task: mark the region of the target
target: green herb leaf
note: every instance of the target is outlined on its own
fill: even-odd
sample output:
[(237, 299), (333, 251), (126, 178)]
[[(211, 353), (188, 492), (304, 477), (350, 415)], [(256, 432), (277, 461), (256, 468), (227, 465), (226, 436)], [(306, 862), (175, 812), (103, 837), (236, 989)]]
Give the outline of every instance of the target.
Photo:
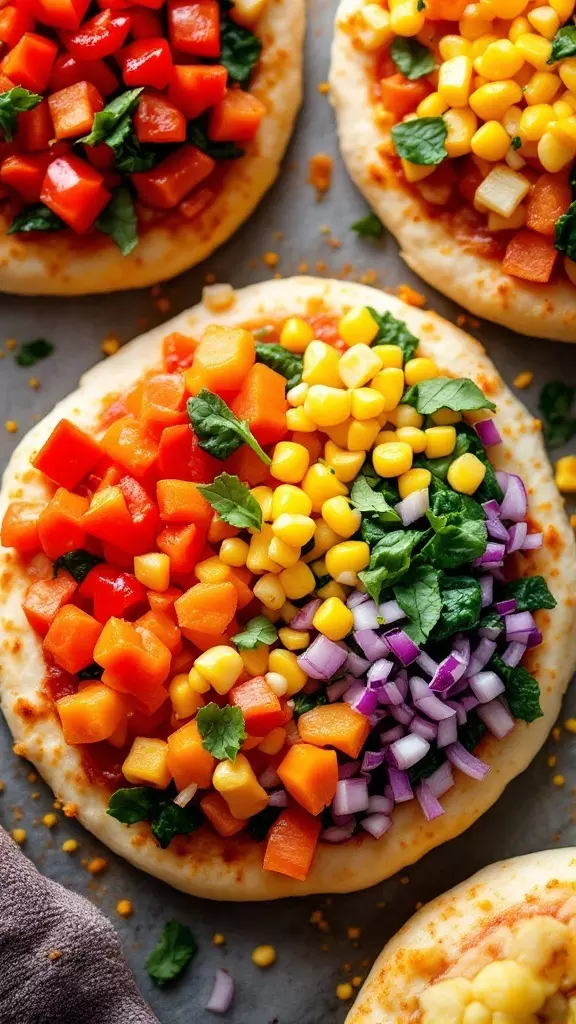
[(373, 489), (365, 476), (360, 475), (354, 480), (350, 496), (350, 503), (362, 513), (378, 513), (380, 522), (399, 523), (401, 519), (397, 512), (391, 508), (383, 494), (379, 491)]
[(290, 352), (278, 344), (256, 342), (255, 348), (256, 354), (256, 361), (263, 363), (286, 378), (286, 387), (288, 391), (302, 381), (303, 357)]
[(140, 786), (131, 788), (121, 788), (114, 792), (109, 799), (107, 813), (121, 822), (128, 825), (148, 820), (155, 814), (158, 804), (159, 793), (147, 787)]
[(368, 592), (375, 602), (379, 603), (382, 589), (392, 586), (408, 571), (414, 547), (426, 536), (425, 532), (413, 530), (395, 530), (385, 535), (376, 545), (371, 553), (369, 568), (360, 572), (359, 577), (365, 585)]
[(162, 804), (158, 812), (154, 817), (151, 826), (151, 831), (162, 849), (167, 848), (174, 837), (178, 835), (189, 835), (199, 827), (203, 819), (203, 815), (199, 808), (194, 805), (190, 804), (185, 807), (181, 807), (172, 800), (166, 800)]
[(116, 170), (124, 174), (130, 174), (149, 170), (157, 163), (158, 159), (156, 150), (149, 147), (143, 147), (134, 132), (133, 123), (131, 114), (126, 114), (118, 123), (116, 127), (105, 140), (107, 146), (113, 150), (114, 156), (114, 165)]
[(144, 821), (150, 822), (152, 833), (162, 848), (166, 848), (176, 835), (188, 835), (199, 827), (203, 819), (201, 811), (194, 805), (189, 805), (183, 808), (178, 805), (164, 792), (147, 787), (121, 788), (110, 796), (107, 814), (128, 825)]
[(19, 233), (42, 232), (53, 232), (62, 230), (67, 227), (62, 220), (47, 207), (42, 204), (35, 205), (26, 207), (19, 213), (14, 218), (6, 233), (8, 235)]
[(419, 117), (412, 120), (398, 123), (391, 129), (392, 137), (398, 156), (420, 166), (434, 166), (440, 164), (447, 156), (445, 142), (447, 135), (447, 128), (443, 117)]
[(417, 0), (417, 11), (420, 12), (426, 8), (426, 5), (425, 0)]
[(271, 465), (271, 460), (258, 443), (252, 433), (247, 422), (239, 420), (220, 397), (203, 388), (196, 397), (189, 399), (187, 405), (188, 414), (201, 448), (221, 461), (229, 457), (243, 443), (247, 443), (267, 466)]
[(232, 641), (239, 650), (249, 650), (257, 648), (261, 644), (269, 645), (274, 643), (278, 637), (276, 626), (263, 615), (259, 615), (254, 618), (249, 620), (244, 631), (232, 636)]
[(416, 80), (434, 71), (436, 64), (433, 53), (414, 38), (408, 38), (396, 36), (391, 45), (390, 53), (398, 71), (410, 80)]
[[(561, 381), (550, 381), (545, 384), (540, 392), (539, 403), (539, 410), (542, 414), (544, 438), (548, 447), (553, 448), (568, 442), (576, 433), (576, 418), (570, 414), (576, 389)], [(576, 216), (575, 218), (575, 232), (576, 230)]]
[(195, 953), (197, 948), (196, 942), (190, 928), (173, 919), (165, 925), (160, 939), (156, 947), (148, 957), (145, 964), (147, 972), (154, 983), (159, 987), (163, 987), (171, 982), (179, 976), (191, 960)]
[(440, 581), (441, 612), (432, 635), (435, 640), (454, 636), (457, 632), (469, 630), (477, 626), (480, 618), (482, 597), (480, 585), (477, 580), (471, 577), (442, 575)]
[(430, 512), (439, 518), (444, 516), (447, 522), (461, 522), (465, 519), (471, 519), (485, 522), (485, 516), (484, 511), (478, 503), (471, 497), (455, 492), (441, 481), (434, 479), (430, 486)]
[(370, 346), (382, 344), (394, 344), (399, 346), (402, 350), (404, 362), (412, 358), (419, 345), (419, 341), (409, 330), (405, 322), (397, 319), (388, 311), (379, 314), (373, 307), (367, 307), (369, 312), (378, 325), (379, 329), (378, 333)]
[[(143, 86), (125, 92), (115, 98), (102, 110), (95, 114), (91, 131), (88, 135), (77, 140), (85, 145), (93, 146), (103, 142), (108, 142), (108, 138), (114, 133), (127, 114), (131, 114), (136, 108)], [(120, 131), (123, 136), (124, 127)]]
[(496, 407), (483, 393), (471, 379), (465, 378), (436, 377), (416, 384), (409, 388), (402, 399), (403, 404), (412, 405), (421, 415), (432, 415), (440, 409), (447, 408), (454, 411), (470, 411), (485, 408), (495, 411)]
[(457, 434), (455, 447), (449, 455), (444, 457), (433, 459), (426, 459), (423, 455), (419, 455), (414, 459), (413, 466), (428, 469), (432, 474), (434, 478), (441, 481), (445, 481), (447, 476), (448, 470), (454, 459), (465, 453), (469, 448), (469, 442), (466, 434)]
[(224, 472), (214, 479), (212, 484), (203, 485), (199, 484), (197, 488), (215, 510), (221, 519), (231, 526), (239, 528), (253, 528), (259, 531), (262, 529), (262, 509), (245, 484), (241, 482), (238, 476)]
[(518, 136), (514, 136), (511, 140), (511, 144), (514, 150), (516, 150), (520, 149), (522, 145), (522, 141), (520, 137)]
[(229, 759), (234, 761), (246, 736), (243, 714), (240, 708), (230, 705), (220, 708), (214, 703), (210, 703), (199, 709), (196, 719), (201, 737), (203, 747), (219, 760)]
[(490, 608), (482, 614), (478, 626), (479, 629), (490, 628), (496, 628), (502, 630), (503, 628), (503, 619), (494, 608)]
[(576, 54), (576, 26), (572, 25), (566, 25), (559, 29), (552, 41), (551, 54), (546, 64), (552, 64), (562, 59), (575, 56)]
[(494, 655), (490, 662), (490, 666), (502, 679), (506, 686), (506, 696), (511, 712), (515, 718), (528, 722), (532, 722), (543, 715), (540, 705), (540, 691), (538, 682), (527, 670), (520, 666), (512, 667), (507, 666), (498, 655)]
[(46, 358), (51, 355), (54, 350), (54, 345), (44, 339), (36, 339), (29, 342), (23, 343), (15, 356), (15, 360), (18, 365), (22, 367), (29, 367)]
[[(570, 260), (576, 260), (576, 200), (571, 203), (567, 212), (560, 216), (555, 226), (555, 246), (558, 251), (565, 252)], [(576, 34), (576, 25), (574, 29)]]
[(18, 85), (0, 94), (0, 127), (6, 142), (11, 142), (15, 131), (18, 114), (33, 109), (41, 102), (42, 96)]
[(423, 779), (427, 778), (432, 774), (444, 763), (446, 759), (444, 751), (433, 746), (427, 753), (427, 754), (408, 770), (410, 784), (414, 786)]
[(101, 679), (104, 670), (101, 666), (94, 662), (77, 673), (77, 677), (79, 681), (97, 680)]
[(188, 124), (187, 133), (187, 140), (207, 155), (216, 160), (233, 160), (244, 156), (245, 150), (232, 141), (224, 142), (215, 142), (209, 139), (207, 135), (202, 122), (195, 121)]
[(92, 568), (101, 563), (103, 559), (83, 549), (76, 549), (57, 558), (53, 563), (53, 576), (56, 577), (60, 569), (66, 569), (78, 583), (82, 583)]
[(270, 829), (281, 813), (281, 808), (267, 807), (262, 811), (248, 819), (248, 823), (246, 831), (251, 839), (257, 842), (263, 841), (266, 837)]
[(383, 233), (383, 224), (375, 213), (371, 212), (350, 225), (350, 230), (354, 231), (361, 237), (377, 239), (381, 237)]
[(550, 591), (545, 580), (542, 576), (533, 576), (518, 579), (503, 586), (504, 598), (515, 598), (518, 612), (527, 611), (533, 612), (542, 609), (552, 609), (556, 607), (556, 600)]
[(255, 67), (259, 60), (262, 48), (262, 42), (255, 34), (226, 17), (222, 17), (220, 27), (220, 45), (221, 49), (219, 61), (228, 70), (229, 84), (236, 81), (243, 89), (248, 87)]
[(423, 644), (438, 621), (442, 606), (439, 583), (441, 574), (428, 566), (414, 566), (394, 587), (394, 597), (411, 622), (402, 628), (408, 633), (416, 644)]
[(328, 699), (324, 690), (318, 690), (311, 694), (299, 693), (294, 696), (294, 707), (293, 711), (295, 718), (299, 718), (303, 714), (318, 706), (328, 704)]
[(435, 534), (422, 549), (418, 555), (418, 560), (442, 569), (453, 569), (470, 562), (483, 554), (486, 549), (487, 541), (487, 532), (485, 524), (479, 520), (467, 519), (463, 516), (455, 515), (448, 520), (448, 525), (432, 523)]
[(124, 256), (129, 255), (137, 246), (139, 241), (138, 232), (137, 218), (130, 192), (125, 188), (118, 188), (112, 193), (112, 197), (105, 209), (96, 220), (96, 227), (105, 234), (109, 235), (119, 248)]

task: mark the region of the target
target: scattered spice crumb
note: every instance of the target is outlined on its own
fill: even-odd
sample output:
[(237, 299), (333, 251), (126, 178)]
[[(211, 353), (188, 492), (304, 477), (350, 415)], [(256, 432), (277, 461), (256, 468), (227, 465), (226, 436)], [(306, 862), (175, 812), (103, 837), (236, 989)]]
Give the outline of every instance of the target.
[(61, 951), (57, 950), (51, 950), (48, 954), (48, 959), (53, 962), (57, 961), (62, 955)]
[(133, 905), (131, 901), (127, 899), (122, 899), (117, 902), (116, 906), (116, 910), (119, 916), (126, 918), (131, 917), (134, 911)]
[(369, 269), (363, 273), (360, 279), (362, 284), (371, 285), (375, 283), (377, 279), (377, 271), (373, 269)]
[(407, 284), (400, 284), (397, 289), (398, 298), (409, 305), (422, 308), (426, 305), (427, 300), (425, 296), (417, 291)]
[(15, 350), (17, 346), (17, 342), (15, 338), (11, 338), (6, 340), (5, 344), (5, 348), (9, 351), (11, 351)]
[(569, 718), (564, 721), (564, 727), (567, 731), (571, 733), (576, 734), (576, 718)]
[(6, 357), (6, 353), (2, 350), (0, 350), (0, 358), (4, 358)]
[(551, 734), (553, 739), (557, 742), (560, 738), (561, 734), (560, 728), (556, 726), (552, 730)]
[(5, 784), (3, 780), (0, 780), (0, 793), (3, 793), (5, 789)]
[(31, 799), (35, 800), (39, 799), (40, 795), (40, 793), (38, 792), (32, 792), (31, 795)]
[(215, 283), (217, 279), (215, 274), (211, 272), (207, 272), (205, 275), (204, 280), (207, 285)]
[(5, 428), (7, 432), (12, 434), (17, 432), (18, 428), (17, 422), (13, 420), (6, 420), (5, 423)]
[(19, 757), (26, 757), (26, 750), (25, 745), (17, 741), (12, 748), (14, 754)]
[(60, 810), (62, 807), (62, 803), (59, 799), (55, 799), (52, 805), (55, 810)]
[(354, 991), (351, 982), (345, 982), (337, 985), (336, 988), (336, 995), (338, 999), (342, 1001), (346, 1001), (352, 998)]
[(152, 286), (150, 292), (153, 298), (158, 298), (161, 294), (161, 285), (159, 284), (154, 284), (156, 285)]
[(400, 884), (405, 885), (409, 884), (409, 880), (410, 881), (408, 876), (404, 876), (400, 877)]
[(14, 828), (12, 831), (12, 837), (18, 845), (22, 845), (26, 842), (27, 838), (27, 833), (25, 829), (21, 828)]
[(319, 931), (326, 932), (330, 931), (330, 927), (329, 923), (325, 920), (321, 920), (318, 924)]
[(560, 774), (553, 775), (552, 781), (555, 786), (561, 789), (565, 784), (565, 779), (564, 775)]
[(352, 984), (354, 988), (359, 988), (362, 984), (363, 980), (362, 976), (357, 975), (352, 978)]
[(417, 910), (421, 909), (423, 905), (422, 901), (417, 901), (415, 904), (415, 910)]
[(329, 84), (327, 81), (323, 81), (319, 83), (317, 87), (318, 91), (321, 95), (327, 95), (329, 91)]
[(330, 226), (324, 224), (319, 227), (319, 233), (325, 235), (329, 235), (331, 232)]
[(337, 251), (341, 246), (342, 244), (340, 240), (335, 238), (331, 238), (328, 243), (330, 247), (333, 251)]
[(576, 514), (572, 514), (570, 517), (570, 524), (572, 528), (576, 530)]
[(360, 966), (363, 968), (367, 967), (370, 965), (370, 961), (367, 957), (360, 962)]
[(559, 842), (561, 837), (560, 833), (557, 832), (552, 835), (552, 841), (555, 843)]
[(87, 869), (90, 874), (95, 875), (99, 875), (108, 869), (109, 865), (107, 859), (100, 857), (95, 857), (88, 862)]
[(459, 314), (456, 319), (456, 325), (461, 328), (463, 328), (467, 322), (467, 318), (465, 314)]
[(547, 759), (547, 764), (549, 768), (554, 768), (557, 764), (557, 756), (555, 755), (550, 755)]
[(312, 912), (308, 923), (315, 924), (319, 924), (322, 919), (323, 921), (323, 914), (322, 910), (316, 910)]
[(221, 946), (225, 944), (225, 937), (223, 933), (215, 933), (212, 938), (212, 942), (214, 946)]
[(35, 391), (39, 390), (40, 386), (40, 380), (36, 377), (31, 377), (28, 382), (29, 387), (33, 390)]
[(274, 238), (277, 240), (282, 240), (284, 237), (284, 232), (277, 229), (274, 233)]
[(327, 269), (327, 266), (324, 260), (318, 260), (315, 265), (316, 271), (319, 273), (325, 273)]
[(346, 974), (350, 974), (352, 970), (352, 967), (350, 963), (344, 963), (343, 966), (343, 970)]
[(19, 821), (23, 819), (23, 814), (20, 808), (16, 807), (13, 807), (12, 810), (13, 815), (15, 820)]
[(310, 158), (309, 163), (309, 182), (316, 190), (317, 196), (317, 200), (321, 200), (330, 187), (332, 178), (333, 162), (332, 158), (328, 155), (323, 153), (317, 153)]
[(298, 272), (303, 274), (307, 273), (309, 269), (309, 265), (307, 261), (303, 261), (299, 264), (298, 268)]
[(62, 808), (64, 815), (68, 818), (74, 818), (78, 816), (78, 808), (77, 804), (73, 802), (63, 804)]
[(62, 844), (62, 851), (66, 853), (75, 853), (78, 849), (79, 845), (77, 839), (66, 839)]
[(347, 932), (347, 937), (352, 940), (359, 939), (361, 934), (361, 928), (353, 925), (352, 927), (348, 927)]
[(278, 280), (282, 279), (283, 275), (279, 272), (275, 272), (273, 275), (273, 279)]
[(323, 944), (320, 946), (320, 950), (323, 952), (327, 952), (329, 951), (329, 947), (327, 944)]
[(265, 968), (272, 965), (276, 961), (277, 957), (275, 948), (271, 945), (262, 945), (255, 948), (252, 953), (251, 958), (254, 964), (262, 968)]
[(518, 389), (526, 389), (532, 384), (534, 375), (531, 371), (521, 371), (513, 380), (513, 385)]
[(170, 311), (172, 303), (170, 299), (166, 297), (161, 297), (156, 300), (154, 304), (155, 308), (162, 314), (166, 314)]
[(376, 904), (376, 908), (379, 909), (384, 909), (386, 906), (386, 902), (384, 901), (378, 901)]
[(34, 772), (29, 772), (27, 776), (27, 778), (28, 782), (33, 783), (37, 781), (38, 777), (36, 773)]
[(100, 347), (103, 354), (107, 356), (114, 355), (120, 349), (120, 341), (114, 334), (109, 334), (102, 342)]
[(273, 268), (277, 266), (279, 262), (279, 254), (273, 251), (266, 251), (263, 255), (263, 261), (266, 266), (270, 268)]
[(46, 828), (51, 829), (55, 827), (58, 821), (57, 815), (51, 812), (49, 812), (44, 815), (42, 819), (42, 823)]

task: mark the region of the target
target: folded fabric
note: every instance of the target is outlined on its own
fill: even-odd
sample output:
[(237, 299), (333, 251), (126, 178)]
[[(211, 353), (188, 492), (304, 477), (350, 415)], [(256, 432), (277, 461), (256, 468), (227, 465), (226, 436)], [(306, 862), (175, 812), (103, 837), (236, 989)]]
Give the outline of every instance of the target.
[(43, 877), (0, 827), (0, 1024), (158, 1024), (157, 1019), (140, 995), (124, 958), (120, 941), (111, 924), (88, 900)]

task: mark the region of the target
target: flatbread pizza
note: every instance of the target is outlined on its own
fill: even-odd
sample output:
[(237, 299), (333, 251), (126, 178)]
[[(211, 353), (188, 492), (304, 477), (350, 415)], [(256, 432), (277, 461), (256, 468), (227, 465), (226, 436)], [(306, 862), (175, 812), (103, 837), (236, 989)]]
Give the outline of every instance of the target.
[(351, 283), (298, 278), (252, 286), (230, 294), (229, 309), (214, 312), (209, 291), (202, 303), (142, 336), (85, 374), (79, 386), (21, 441), (12, 456), (2, 485), (1, 702), (19, 753), (31, 760), (65, 805), (94, 835), (134, 864), (187, 892), (215, 899), (254, 900), (315, 892), (354, 891), (388, 877), (470, 826), (529, 763), (549, 733), (574, 666), (574, 541), (542, 444), (539, 426), (505, 386), (479, 343), (443, 319), (374, 289)]
[(202, 261), (233, 234), (275, 180), (301, 100), (302, 58), (305, 15), (304, 0), (198, 0), (192, 4), (173, 0), (142, 6), (54, 0), (28, 0), (0, 11), (0, 35), (5, 51), (1, 81), (4, 138), (0, 155), (0, 290), (22, 294), (75, 295), (143, 287), (169, 278)]
[(542, 7), (527, 1), (502, 6), (490, 0), (469, 4), (447, 0), (364, 3), (360, 0), (341, 0), (336, 16), (330, 82), (342, 153), (349, 173), (379, 218), (398, 240), (403, 258), (425, 281), (479, 317), (490, 319), (520, 333), (559, 340), (576, 342), (576, 273), (574, 165), (576, 148), (573, 121), (576, 102), (573, 79), (574, 50), (571, 3), (550, 10), (547, 26), (539, 18)]
[(420, 909), (384, 947), (346, 1020), (346, 1024), (461, 1024), (496, 1020), (569, 1023), (574, 1013), (575, 964), (576, 850), (570, 847), (534, 853), (490, 865)]

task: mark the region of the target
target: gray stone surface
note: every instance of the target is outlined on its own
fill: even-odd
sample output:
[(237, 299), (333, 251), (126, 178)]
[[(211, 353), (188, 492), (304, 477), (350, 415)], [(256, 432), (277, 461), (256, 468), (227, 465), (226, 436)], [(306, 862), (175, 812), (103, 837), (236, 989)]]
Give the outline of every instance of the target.
[[(50, 793), (38, 781), (28, 782), (29, 766), (13, 757), (8, 731), (2, 722), (0, 729), (0, 775), (7, 785), (0, 799), (0, 822), (9, 829), (20, 823), (28, 829), (27, 852), (47, 875), (94, 900), (117, 925), (138, 983), (163, 1024), (188, 1024), (216, 1019), (204, 1010), (216, 968), (223, 965), (235, 976), (238, 991), (235, 1007), (226, 1019), (233, 1024), (323, 1024), (343, 1021), (346, 1009), (335, 997), (335, 985), (346, 978), (346, 963), (354, 975), (363, 975), (385, 941), (410, 916), (417, 901), (427, 900), (491, 861), (553, 845), (576, 843), (571, 786), (576, 784), (574, 739), (565, 732), (558, 744), (551, 739), (527, 772), (510, 786), (496, 807), (459, 839), (427, 856), (418, 866), (367, 892), (325, 899), (309, 898), (270, 904), (220, 904), (189, 898), (142, 874), (109, 853), (75, 823), (62, 818), (50, 833), (38, 821), (51, 806)], [(302, 260), (314, 271), (358, 277), (370, 269), (377, 270), (379, 283), (389, 288), (408, 281), (427, 294), (433, 307), (454, 320), (457, 308), (419, 283), (401, 263), (394, 240), (388, 237), (380, 243), (357, 240), (347, 227), (366, 210), (338, 158), (333, 119), (327, 98), (319, 93), (316, 85), (326, 79), (334, 0), (312, 0), (309, 13), (306, 102), (280, 179), (247, 225), (206, 264), (163, 288), (175, 313), (198, 300), (206, 271), (238, 286), (270, 277), (272, 272), (262, 262), (266, 250), (280, 254), (279, 271), (286, 276), (297, 272)], [(141, 316), (151, 325), (163, 319), (148, 291), (65, 301), (0, 296), (1, 343), (10, 336), (22, 342), (42, 335), (57, 344), (57, 353), (33, 370), (17, 368), (10, 353), (0, 363), (0, 424), (13, 417), (19, 424), (18, 436), (8, 435), (0, 425), (0, 463), (4, 465), (16, 440), (32, 423), (75, 386), (81, 373), (101, 357), (99, 345), (110, 330), (126, 341), (142, 329)], [(549, 378), (576, 381), (576, 353), (573, 348), (544, 340), (522, 338), (486, 324), (476, 331), (508, 382), (521, 370), (532, 369), (536, 379), (523, 398), (535, 412), (540, 385)], [(167, 919), (174, 917), (189, 924), (198, 939), (198, 954), (183, 980), (171, 992), (154, 989), (144, 972), (144, 961)], [(320, 204), (308, 183), (308, 158), (319, 150), (331, 154), (335, 159), (333, 187)], [(274, 944), (279, 955), (276, 965), (265, 972), (250, 961), (251, 949), (263, 942)], [(80, 861), (97, 854), (109, 857), (109, 870), (94, 880)], [(567, 781), (564, 789), (554, 788), (547, 759), (553, 752)], [(136, 912), (129, 921), (119, 919), (114, 908), (119, 897), (132, 899)], [(322, 907), (330, 930), (324, 933), (308, 922), (312, 911)], [(73, 835), (80, 841), (79, 852), (71, 857), (61, 851), (62, 840)], [(576, 714), (576, 693), (571, 693), (562, 715)], [(226, 945), (216, 949), (211, 942), (214, 932), (224, 932)], [(346, 938), (350, 925), (362, 928), (359, 943)], [(41, 379), (38, 392), (27, 387), (33, 373)], [(332, 249), (331, 238), (342, 244)], [(321, 232), (325, 224), (333, 234)]]

